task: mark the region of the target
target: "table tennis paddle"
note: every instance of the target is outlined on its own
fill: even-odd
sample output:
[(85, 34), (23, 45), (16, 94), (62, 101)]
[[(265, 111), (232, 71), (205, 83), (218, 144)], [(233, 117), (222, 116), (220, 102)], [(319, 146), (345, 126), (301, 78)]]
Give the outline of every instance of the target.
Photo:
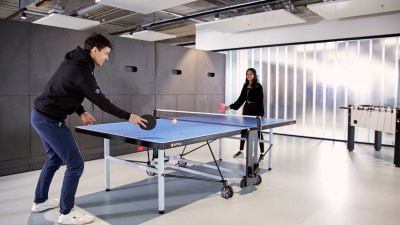
[(222, 112), (220, 113), (225, 112), (226, 108), (226, 105), (222, 103), (219, 103), (217, 107), (218, 112)]
[(147, 114), (143, 115), (140, 117), (148, 121), (146, 125), (146, 127), (145, 127), (140, 124), (139, 123), (140, 128), (144, 129), (145, 130), (151, 130), (155, 128), (157, 123), (157, 121), (155, 117), (151, 115)]

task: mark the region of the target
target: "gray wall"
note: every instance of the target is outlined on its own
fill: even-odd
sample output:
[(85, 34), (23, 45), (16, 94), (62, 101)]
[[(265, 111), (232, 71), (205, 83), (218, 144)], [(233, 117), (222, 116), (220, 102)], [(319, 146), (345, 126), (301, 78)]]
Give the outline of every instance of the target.
[[(156, 101), (156, 107), (164, 109), (205, 112), (217, 112), (217, 104), (224, 101), (225, 66), (220, 66), (225, 63), (225, 55), (216, 53), (201, 51), (193, 49), (181, 48), (169, 45), (156, 43), (156, 48)], [(181, 75), (173, 74), (172, 70), (181, 70)], [(214, 73), (215, 77), (209, 77), (207, 73)]]
[[(109, 99), (116, 105), (130, 112), (140, 115), (153, 112), (157, 108), (197, 111), (215, 112), (217, 103), (224, 101), (225, 55), (217, 53), (211, 53), (187, 48), (121, 38), (110, 36), (113, 46), (109, 61), (105, 62), (102, 67), (96, 67), (95, 74), (98, 84)], [(32, 109), (34, 99), (41, 93), (48, 80), (58, 67), (66, 52), (82, 45), (89, 33), (20, 22), (4, 20), (0, 20), (0, 41), (2, 50), (0, 56), (0, 176), (38, 169), (40, 169), (45, 159), (44, 151), (38, 135), (30, 125), (29, 117)], [(103, 139), (73, 132), (85, 160), (103, 158)], [(96, 106), (92, 106), (91, 102), (84, 100), (83, 105), (87, 111), (94, 115), (98, 123), (104, 123), (117, 122), (122, 120), (103, 112)], [(112, 141), (112, 155), (130, 153), (136, 151), (136, 146), (114, 141)], [(67, 124), (73, 131), (75, 126), (80, 125), (80, 118), (74, 114), (65, 119)], [(124, 69), (128, 66), (137, 66), (137, 72), (128, 72)], [(173, 69), (183, 70), (180, 76), (172, 74)], [(215, 77), (207, 77), (208, 72), (215, 72)]]

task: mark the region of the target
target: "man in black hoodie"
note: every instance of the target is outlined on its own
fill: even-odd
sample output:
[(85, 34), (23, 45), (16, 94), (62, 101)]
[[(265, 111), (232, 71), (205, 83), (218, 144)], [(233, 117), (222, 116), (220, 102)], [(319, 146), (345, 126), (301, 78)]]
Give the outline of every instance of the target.
[[(76, 49), (67, 53), (64, 60), (47, 84), (43, 92), (34, 102), (34, 108), (31, 114), (31, 124), (40, 137), (46, 152), (47, 158), (42, 169), (38, 182), (35, 193), (34, 203), (32, 207), (32, 212), (39, 212), (60, 206), (60, 215), (58, 219), (58, 223), (65, 224), (84, 224), (92, 222), (94, 219), (92, 215), (82, 213), (74, 209), (75, 195), (79, 181), (84, 169), (84, 162), (74, 138), (70, 130), (66, 125), (64, 121), (69, 115), (75, 112), (80, 116), (81, 120), (84, 125), (90, 125), (96, 120), (90, 113), (86, 112), (84, 108), (81, 104), (85, 97), (95, 104), (102, 110), (119, 118), (127, 120), (134, 124), (139, 124), (146, 126), (147, 121), (136, 115), (128, 113), (114, 105), (105, 97), (97, 83), (94, 74), (95, 65), (101, 66), (108, 57), (112, 47), (110, 41), (105, 37), (100, 34), (93, 34), (86, 39), (84, 49), (78, 46)], [(63, 162), (66, 166), (60, 200), (48, 198), (49, 188), (54, 175)]]

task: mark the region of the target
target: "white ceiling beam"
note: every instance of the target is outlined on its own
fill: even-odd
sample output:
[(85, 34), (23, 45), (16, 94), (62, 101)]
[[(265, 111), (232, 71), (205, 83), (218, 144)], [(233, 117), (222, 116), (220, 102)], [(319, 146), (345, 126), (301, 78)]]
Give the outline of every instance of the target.
[(322, 17), (326, 19), (336, 19), (352, 17), (374, 14), (381, 13), (396, 11), (400, 10), (400, 0), (342, 0), (340, 1), (336, 1), (326, 2), (309, 5), (306, 7), (308, 8)]
[(151, 41), (151, 42), (163, 40), (175, 38), (177, 36), (159, 32), (151, 31), (145, 30), (147, 31), (143, 31), (132, 33), (133, 34), (127, 33), (120, 35), (120, 37), (147, 41)]
[(279, 9), (281, 10), (276, 10), (235, 17), (219, 20), (204, 23), (196, 24), (196, 29), (208, 29), (220, 32), (227, 33), (232, 33), (251, 30), (261, 29), (273, 27), (304, 23), (307, 21), (283, 9)]
[(55, 13), (52, 13), (52, 14), (37, 20), (32, 23), (51, 26), (65, 28), (77, 30), (82, 30), (99, 25), (101, 23), (98, 21), (90, 20), (81, 18), (64, 15), (59, 14)]

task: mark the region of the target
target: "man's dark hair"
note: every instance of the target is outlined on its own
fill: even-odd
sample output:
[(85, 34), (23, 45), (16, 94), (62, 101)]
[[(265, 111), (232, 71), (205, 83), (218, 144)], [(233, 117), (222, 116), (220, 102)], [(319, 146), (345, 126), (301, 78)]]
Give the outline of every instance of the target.
[(112, 48), (112, 44), (111, 43), (107, 38), (100, 34), (96, 33), (92, 33), (85, 41), (84, 48), (89, 51), (94, 47), (96, 47), (100, 50), (101, 50), (106, 47)]

